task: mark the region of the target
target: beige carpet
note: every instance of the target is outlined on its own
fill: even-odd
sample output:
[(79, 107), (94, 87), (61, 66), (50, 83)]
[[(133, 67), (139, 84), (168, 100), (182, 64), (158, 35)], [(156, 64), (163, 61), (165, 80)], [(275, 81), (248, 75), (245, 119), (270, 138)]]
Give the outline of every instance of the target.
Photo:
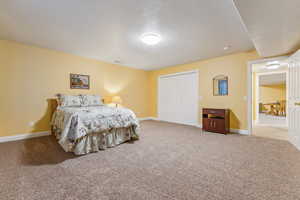
[(264, 200), (295, 200), (300, 199), (300, 153), (290, 144), (286, 141), (269, 139), (251, 136), (231, 135), (226, 136), (212, 133), (201, 133), (200, 129), (193, 127), (150, 121), (141, 123), (141, 140), (133, 143), (127, 143), (114, 148), (80, 157), (76, 157), (68, 153), (64, 153), (53, 137), (46, 137), (22, 141), (0, 144), (0, 199), (7, 200), (96, 200), (171, 200)]

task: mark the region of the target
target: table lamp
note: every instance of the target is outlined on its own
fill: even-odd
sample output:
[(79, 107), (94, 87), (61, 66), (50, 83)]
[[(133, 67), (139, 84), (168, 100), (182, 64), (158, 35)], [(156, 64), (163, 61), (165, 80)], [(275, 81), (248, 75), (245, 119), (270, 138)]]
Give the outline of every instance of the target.
[(112, 99), (112, 103), (115, 103), (116, 105), (117, 108), (119, 106), (117, 105), (122, 103), (122, 100), (120, 96), (114, 96)]

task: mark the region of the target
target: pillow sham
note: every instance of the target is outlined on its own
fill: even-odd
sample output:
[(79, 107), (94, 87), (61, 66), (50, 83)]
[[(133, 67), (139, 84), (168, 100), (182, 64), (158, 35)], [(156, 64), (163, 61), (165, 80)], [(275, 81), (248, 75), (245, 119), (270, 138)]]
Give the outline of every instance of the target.
[(81, 106), (81, 100), (80, 95), (66, 95), (60, 94), (58, 97), (58, 105), (62, 107)]
[(103, 103), (100, 96), (96, 95), (81, 95), (81, 106), (94, 106), (103, 105)]

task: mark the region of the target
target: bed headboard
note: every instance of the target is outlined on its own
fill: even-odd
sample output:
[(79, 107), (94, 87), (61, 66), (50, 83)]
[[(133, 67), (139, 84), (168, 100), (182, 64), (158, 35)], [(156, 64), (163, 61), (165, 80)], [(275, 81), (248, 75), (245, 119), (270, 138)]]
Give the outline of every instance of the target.
[[(49, 99), (54, 102), (51, 102), (52, 107), (51, 105), (51, 107), (53, 112), (56, 110), (59, 105), (58, 104), (58, 100), (61, 96), (61, 94), (60, 93), (56, 94), (55, 93), (55, 97), (57, 98)], [(105, 104), (105, 100), (103, 97), (101, 100), (103, 104)]]

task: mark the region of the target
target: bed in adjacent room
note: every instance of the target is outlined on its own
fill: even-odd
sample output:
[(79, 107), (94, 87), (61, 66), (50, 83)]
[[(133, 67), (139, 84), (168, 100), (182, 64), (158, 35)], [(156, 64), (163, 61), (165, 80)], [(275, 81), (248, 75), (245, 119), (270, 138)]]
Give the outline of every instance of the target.
[(139, 138), (137, 131), (139, 124), (138, 120), (135, 115), (130, 109), (117, 107), (111, 107), (103, 104), (101, 98), (95, 95), (58, 95), (58, 105), (53, 115), (51, 123), (52, 131), (55, 135), (59, 143), (66, 152), (73, 152), (77, 155), (81, 155), (105, 149), (109, 147), (113, 147), (125, 142), (136, 140)]

